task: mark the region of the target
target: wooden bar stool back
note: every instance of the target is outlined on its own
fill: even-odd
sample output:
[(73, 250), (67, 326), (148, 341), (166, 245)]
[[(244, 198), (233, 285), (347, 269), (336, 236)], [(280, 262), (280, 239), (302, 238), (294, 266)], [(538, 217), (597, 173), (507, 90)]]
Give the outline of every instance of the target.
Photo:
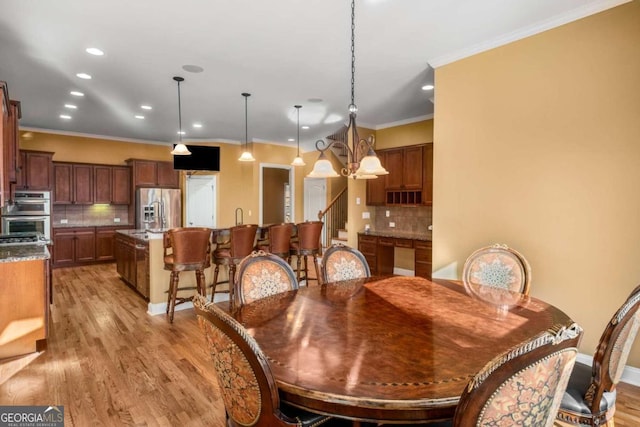
[(270, 253), (285, 259), (289, 259), (290, 244), (293, 231), (293, 224), (289, 223), (283, 223), (281, 224), (271, 225), (268, 229), (268, 237), (266, 241), (260, 243), (257, 248), (259, 250)]
[[(251, 224), (234, 226), (230, 228), (229, 239), (228, 241), (218, 245), (212, 254), (213, 262), (215, 265), (211, 299), (213, 303), (216, 292), (229, 292), (229, 302), (233, 305), (234, 297), (234, 278), (237, 264), (245, 257), (253, 252), (258, 226)], [(217, 291), (217, 284), (226, 282), (218, 282), (219, 268), (222, 264), (228, 266), (228, 290), (221, 291)]]
[[(175, 228), (168, 231), (163, 235), (164, 251), (164, 269), (171, 271), (166, 312), (169, 317), (169, 321), (173, 322), (175, 306), (184, 302), (191, 301), (193, 297), (177, 297), (177, 292), (183, 290), (196, 290), (201, 295), (206, 296), (206, 287), (204, 270), (210, 266), (210, 241), (212, 228), (188, 227), (184, 228)], [(181, 271), (194, 271), (196, 276), (196, 287), (179, 287), (179, 276)]]
[[(321, 256), (322, 250), (320, 241), (323, 225), (323, 221), (307, 221), (296, 225), (297, 231), (297, 237), (291, 240), (290, 247), (290, 257), (294, 255), (297, 257), (297, 279), (299, 283), (303, 278), (309, 285), (308, 268), (308, 256), (312, 257), (316, 275), (316, 279), (320, 284), (320, 274), (317, 261), (317, 257)], [(304, 277), (301, 276), (301, 263), (304, 258)]]

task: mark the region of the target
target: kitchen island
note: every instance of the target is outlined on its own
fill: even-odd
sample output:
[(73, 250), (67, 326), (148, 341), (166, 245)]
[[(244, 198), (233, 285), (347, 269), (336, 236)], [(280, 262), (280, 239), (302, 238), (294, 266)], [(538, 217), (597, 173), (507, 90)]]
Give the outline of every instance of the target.
[(48, 332), (50, 289), (49, 285), (50, 281), (49, 269), (50, 255), (46, 245), (42, 243), (10, 245), (0, 246), (0, 309), (0, 359), (8, 358), (38, 351), (45, 347)]
[[(132, 230), (120, 230), (116, 231), (115, 244), (116, 267), (122, 279), (145, 298), (148, 302), (148, 315), (166, 314), (167, 298), (167, 292), (169, 288), (170, 271), (164, 269), (164, 258), (163, 235), (165, 230), (146, 231), (138, 229)], [(196, 287), (195, 273), (189, 271), (181, 272), (179, 287)], [(207, 286), (212, 283), (214, 266), (205, 270), (205, 275)], [(188, 297), (195, 294), (196, 290), (179, 291), (178, 296)], [(227, 280), (227, 272), (226, 268), (221, 268), (219, 281)], [(191, 303), (177, 305), (176, 310), (191, 308)]]

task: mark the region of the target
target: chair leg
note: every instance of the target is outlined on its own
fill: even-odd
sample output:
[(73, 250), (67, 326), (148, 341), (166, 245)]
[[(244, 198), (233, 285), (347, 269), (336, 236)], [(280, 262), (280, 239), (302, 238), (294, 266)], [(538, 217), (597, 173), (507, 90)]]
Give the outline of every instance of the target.
[(206, 299), (206, 288), (204, 272), (201, 270), (196, 270), (195, 272), (196, 276), (197, 290), (198, 294), (205, 297)]
[(312, 258), (315, 269), (316, 275), (317, 284), (319, 285), (321, 284), (320, 275), (317, 259), (315, 255), (312, 255)]
[(214, 300), (217, 284), (218, 277), (219, 271), (219, 264), (216, 264), (214, 271), (214, 275), (213, 279), (212, 290), (211, 302), (214, 302)]
[(173, 323), (175, 307), (176, 303), (178, 286), (179, 280), (179, 272), (172, 271), (171, 276), (171, 284), (170, 288), (171, 292), (171, 304), (169, 314), (169, 319), (170, 323)]
[(304, 255), (303, 257), (304, 265), (304, 278), (306, 286), (309, 286), (308, 269), (308, 255)]
[(168, 315), (170, 311), (172, 292), (173, 294), (173, 276), (174, 272), (173, 271), (170, 273), (169, 288), (167, 293), (167, 297), (166, 314)]
[(297, 266), (296, 270), (297, 278), (297, 282), (300, 283), (300, 279), (301, 263), (301, 255), (299, 254), (296, 255), (297, 261)]
[(235, 299), (235, 278), (236, 266), (235, 262), (231, 262), (229, 266), (229, 305), (231, 309), (233, 309), (235, 304), (234, 297)]

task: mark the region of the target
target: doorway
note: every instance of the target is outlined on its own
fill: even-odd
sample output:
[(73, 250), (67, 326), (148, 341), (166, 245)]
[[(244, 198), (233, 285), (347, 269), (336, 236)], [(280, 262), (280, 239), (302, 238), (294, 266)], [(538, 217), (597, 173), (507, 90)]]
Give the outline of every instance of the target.
[(318, 213), (324, 210), (327, 205), (327, 184), (325, 178), (304, 178), (304, 217), (305, 221), (318, 221)]
[(295, 216), (294, 212), (295, 201), (294, 199), (295, 189), (293, 173), (293, 167), (288, 165), (268, 164), (260, 164), (260, 193), (259, 220), (261, 225), (272, 224), (276, 224), (286, 222), (295, 222)]
[(203, 227), (216, 228), (217, 220), (216, 216), (217, 182), (217, 175), (187, 175), (186, 180), (186, 217), (185, 226), (192, 227)]

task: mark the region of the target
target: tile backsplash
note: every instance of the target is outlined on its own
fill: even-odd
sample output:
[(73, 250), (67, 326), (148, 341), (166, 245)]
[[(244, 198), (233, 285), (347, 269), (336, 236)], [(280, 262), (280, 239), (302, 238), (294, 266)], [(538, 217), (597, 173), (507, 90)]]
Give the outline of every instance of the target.
[[(416, 207), (404, 207), (370, 206), (369, 210), (371, 217), (371, 227), (377, 231), (392, 231), (423, 234), (430, 234), (431, 232), (428, 228), (432, 223), (432, 206)], [(395, 227), (390, 227), (389, 223), (395, 223)], [(386, 215), (389, 211), (389, 216)]]
[[(52, 208), (52, 226), (55, 227), (63, 224), (62, 219), (67, 221), (65, 225), (69, 226), (73, 225), (80, 226), (99, 226), (122, 225), (128, 224), (128, 205), (54, 205)], [(119, 218), (121, 222), (115, 222), (114, 218)]]

